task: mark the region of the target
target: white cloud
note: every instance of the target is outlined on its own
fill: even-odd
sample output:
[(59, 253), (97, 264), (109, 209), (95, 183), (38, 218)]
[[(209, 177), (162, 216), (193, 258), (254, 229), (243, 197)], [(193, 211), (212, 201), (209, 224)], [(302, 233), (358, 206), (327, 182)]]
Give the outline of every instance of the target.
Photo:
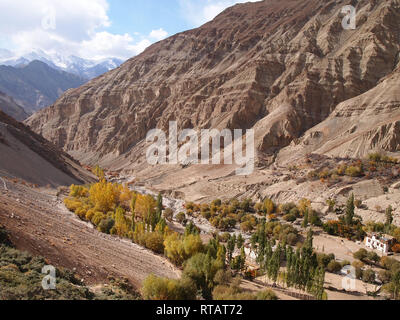
[(256, 2), (260, 0), (179, 0), (181, 8), (182, 14), (187, 21), (194, 27), (197, 27), (213, 19), (225, 9), (238, 3), (251, 2)]
[(150, 35), (150, 38), (156, 39), (158, 41), (165, 39), (168, 35), (168, 32), (167, 32), (161, 28), (160, 29), (151, 31)]
[(17, 0), (0, 0), (0, 39), (5, 39), (12, 44), (14, 50), (21, 54), (36, 49), (41, 49), (49, 53), (74, 54), (85, 58), (100, 59), (107, 57), (129, 58), (140, 53), (153, 42), (163, 39), (169, 34), (162, 29), (154, 30), (147, 36), (140, 35), (135, 33), (133, 38), (130, 34), (115, 34), (105, 31), (111, 24), (107, 11), (109, 7), (107, 0)]

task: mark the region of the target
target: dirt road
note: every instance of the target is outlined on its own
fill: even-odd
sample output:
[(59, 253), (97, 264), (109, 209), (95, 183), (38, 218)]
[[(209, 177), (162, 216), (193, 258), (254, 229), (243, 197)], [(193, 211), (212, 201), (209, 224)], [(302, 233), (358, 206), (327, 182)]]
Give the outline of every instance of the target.
[(108, 276), (128, 278), (136, 288), (140, 287), (143, 280), (150, 274), (178, 279), (181, 272), (163, 257), (154, 254), (148, 250), (134, 244), (127, 240), (123, 240), (100, 233), (90, 225), (81, 221), (66, 209), (58, 198), (47, 191), (34, 190), (21, 185), (9, 184), (9, 190), (0, 190), (0, 222), (10, 231), (12, 240), (18, 249), (25, 250), (33, 254), (43, 256), (47, 259), (49, 264), (65, 267), (75, 271), (88, 284), (97, 284), (107, 282)]

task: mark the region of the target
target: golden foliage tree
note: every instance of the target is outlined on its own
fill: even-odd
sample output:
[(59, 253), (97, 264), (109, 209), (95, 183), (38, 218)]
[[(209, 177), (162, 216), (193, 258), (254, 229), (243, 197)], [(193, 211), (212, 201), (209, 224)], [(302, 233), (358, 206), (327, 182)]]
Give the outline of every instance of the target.
[(97, 164), (95, 168), (93, 168), (92, 173), (94, 174), (98, 177), (100, 181), (104, 179), (105, 179), (105, 174), (103, 169), (98, 165)]
[(301, 199), (298, 206), (299, 211), (301, 216), (304, 216), (307, 211), (313, 208), (311, 206), (311, 201), (308, 199)]
[(168, 236), (167, 236), (164, 242), (165, 250), (165, 254), (171, 261), (177, 265), (182, 265), (184, 261), (197, 254), (203, 251), (204, 247), (201, 239), (199, 235), (190, 234), (185, 237), (181, 237), (176, 233), (174, 233)]
[(89, 198), (91, 202), (94, 206), (96, 210), (101, 212), (106, 213), (110, 211), (114, 211), (120, 196), (120, 191), (118, 187), (114, 185), (103, 180), (103, 181), (92, 185), (89, 191)]
[(120, 207), (119, 206), (116, 210), (115, 217), (115, 224), (114, 226), (116, 234), (122, 237), (126, 236), (128, 234), (129, 230), (130, 223), (128, 221), (125, 216), (125, 210)]
[(273, 201), (270, 199), (266, 199), (264, 202), (264, 211), (268, 216), (274, 213), (275, 209), (275, 205)]
[(136, 198), (135, 208), (134, 213), (135, 211), (135, 216), (141, 219), (147, 223), (149, 223), (152, 216), (155, 215), (156, 211), (156, 202), (154, 198), (152, 196), (148, 195), (144, 195), (138, 194)]

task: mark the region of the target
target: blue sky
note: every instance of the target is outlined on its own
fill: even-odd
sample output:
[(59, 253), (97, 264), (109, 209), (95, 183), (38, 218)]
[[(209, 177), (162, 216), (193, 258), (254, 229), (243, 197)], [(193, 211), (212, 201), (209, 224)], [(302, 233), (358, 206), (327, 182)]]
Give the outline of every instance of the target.
[(110, 4), (109, 15), (112, 24), (108, 31), (115, 33), (123, 33), (128, 32), (132, 34), (136, 32), (142, 34), (148, 34), (153, 30), (161, 28), (166, 31), (171, 35), (191, 28), (195, 25), (187, 20), (182, 12), (178, 1), (174, 0), (150, 0), (146, 1), (136, 0), (110, 0), (109, 3)]
[(0, 0), (0, 48), (8, 49), (20, 55), (24, 53), (39, 49), (51, 54), (75, 55), (92, 59), (100, 59), (108, 57), (115, 57), (126, 59), (141, 53), (147, 47), (152, 44), (176, 33), (197, 27), (212, 19), (226, 8), (237, 3), (246, 1), (240, 0), (67, 0)]

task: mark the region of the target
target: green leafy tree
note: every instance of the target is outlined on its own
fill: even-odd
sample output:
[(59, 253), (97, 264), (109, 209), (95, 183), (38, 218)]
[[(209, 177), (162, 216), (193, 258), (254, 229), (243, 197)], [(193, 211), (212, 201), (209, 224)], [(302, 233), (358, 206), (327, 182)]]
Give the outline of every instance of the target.
[(161, 194), (162, 193), (159, 193), (157, 198), (156, 207), (156, 215), (158, 220), (160, 220), (162, 216), (163, 206), (163, 198)]
[(393, 274), (392, 279), (390, 282), (383, 287), (384, 291), (390, 294), (392, 299), (396, 300), (400, 300), (400, 271), (398, 271)]
[(348, 200), (347, 202), (346, 209), (345, 222), (347, 226), (352, 226), (355, 212), (355, 207), (354, 200), (355, 202), (354, 194), (352, 194)]
[(336, 205), (336, 201), (334, 199), (330, 198), (326, 201), (326, 205), (327, 204), (329, 208), (329, 212), (333, 212)]
[(359, 260), (361, 261), (365, 261), (365, 260), (368, 256), (368, 251), (366, 249), (362, 248), (361, 249), (354, 253), (353, 256), (354, 258)]
[(309, 210), (307, 207), (304, 214), (304, 216), (303, 225), (302, 223), (303, 228), (307, 228), (309, 224)]
[(326, 295), (325, 294), (324, 288), (325, 280), (325, 269), (321, 267), (316, 270), (313, 278), (311, 292), (317, 300), (323, 300)]
[(237, 239), (237, 247), (238, 249), (242, 249), (242, 248), (244, 244), (244, 240), (241, 234), (240, 233)]
[(394, 220), (393, 215), (393, 210), (392, 206), (389, 206), (386, 210), (386, 214), (385, 212), (386, 217), (385, 230), (388, 234), (389, 233)]
[(200, 230), (191, 220), (187, 225), (185, 229), (185, 236), (189, 235), (190, 234), (194, 235), (198, 235), (200, 234)]
[(233, 254), (235, 250), (236, 244), (236, 237), (234, 234), (228, 241), (227, 245), (228, 257), (229, 262), (231, 262)]
[(185, 278), (186, 277), (192, 280), (195, 284), (197, 289), (202, 292), (203, 299), (210, 300), (212, 299), (212, 291), (214, 287), (214, 279), (216, 274), (219, 270), (223, 269), (223, 265), (217, 260), (212, 258), (209, 254), (199, 253), (194, 256), (186, 261), (183, 274)]
[(375, 272), (371, 269), (366, 269), (368, 270), (363, 271), (362, 277), (362, 281), (366, 283), (371, 283), (371, 284), (375, 283), (376, 277), (376, 276)]

